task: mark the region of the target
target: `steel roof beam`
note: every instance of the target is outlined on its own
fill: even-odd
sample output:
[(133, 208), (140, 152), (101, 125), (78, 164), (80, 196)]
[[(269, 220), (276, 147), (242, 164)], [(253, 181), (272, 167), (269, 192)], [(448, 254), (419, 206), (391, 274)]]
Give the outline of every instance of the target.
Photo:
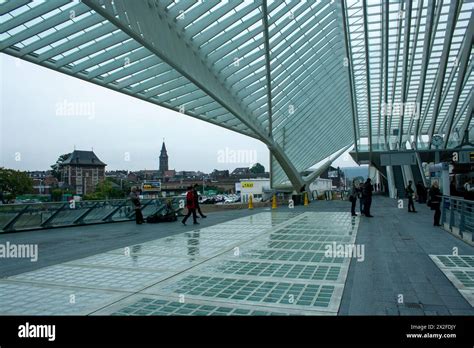
[(471, 93), (470, 96), (469, 101), (469, 105), (467, 109), (466, 115), (462, 126), (461, 127), (460, 131), (461, 137), (464, 137), (466, 130), (468, 130), (470, 124), (473, 116), (474, 98), (473, 93)]
[(436, 91), (435, 100), (433, 108), (433, 114), (428, 132), (430, 142), (428, 146), (431, 150), (431, 140), (434, 134), (436, 128), (436, 124), (438, 117), (440, 109), (440, 103), (442, 95), (444, 81), (446, 69), (450, 51), (452, 39), (455, 28), (460, 2), (456, 1), (451, 1), (450, 3), (447, 24), (446, 30), (444, 38), (443, 49), (440, 61), (439, 68), (439, 73), (437, 77), (436, 86)]
[(367, 4), (367, 0), (363, 0), (363, 4), (364, 26), (365, 55), (365, 60), (367, 84), (367, 103), (368, 111), (367, 115), (368, 123), (369, 152), (369, 161), (371, 161), (372, 155), (372, 122), (371, 117), (372, 113), (371, 98), (370, 75), (370, 61), (369, 52), (368, 31), (367, 33), (368, 24)]
[(347, 16), (346, 8), (345, 4), (345, 0), (341, 0), (341, 6), (342, 20), (344, 35), (345, 48), (347, 64), (346, 68), (348, 73), (349, 84), (351, 103), (351, 107), (352, 121), (354, 137), (354, 142), (356, 154), (356, 161), (358, 161), (358, 139), (357, 124), (356, 119), (358, 118), (357, 113), (357, 104), (354, 97), (355, 92), (354, 89), (354, 78), (353, 73), (352, 62), (351, 58), (352, 54), (349, 39)]
[[(410, 67), (408, 78), (408, 83), (411, 88), (410, 85), (413, 73), (415, 67), (418, 67), (418, 65), (415, 66), (415, 57), (418, 44), (418, 39), (423, 9), (423, 5), (424, 1), (423, 0), (419, 0), (415, 26), (415, 32), (413, 40), (413, 45), (411, 58)], [(417, 115), (411, 115), (407, 133), (406, 136), (407, 140), (409, 140), (411, 136), (414, 121), (417, 117)]]
[(37, 5), (29, 10), (22, 13), (0, 24), (0, 32), (7, 32), (16, 27), (32, 20), (56, 9), (65, 5), (70, 2), (66, 0), (57, 0), (55, 1), (47, 1), (41, 4)]
[[(159, 2), (136, 2), (132, 3), (121, 0), (115, 0), (114, 5), (117, 13), (114, 13), (111, 0), (83, 0), (86, 4), (130, 36), (154, 53), (227, 109), (251, 129), (267, 145), (284, 169), (290, 180), (296, 189), (302, 186), (303, 181), (293, 164), (283, 151), (264, 130), (261, 126), (255, 123), (251, 112), (238, 102), (232, 94), (226, 89), (207, 65), (193, 44), (182, 39), (176, 31), (176, 27), (168, 20)], [(100, 4), (105, 3), (105, 8)]]
[(31, 0), (17, 0), (15, 1), (8, 1), (2, 4), (0, 4), (0, 16), (2, 16), (23, 6), (31, 2)]
[(461, 52), (459, 60), (457, 63), (458, 68), (457, 79), (452, 100), (450, 104), (448, 112), (446, 116), (447, 120), (447, 130), (445, 135), (444, 140), (443, 148), (446, 149), (447, 147), (453, 124), (454, 117), (457, 107), (464, 80), (466, 73), (471, 52), (473, 44), (474, 22), (474, 16), (471, 16), (469, 22), (463, 42), (460, 50)]
[(405, 104), (407, 101), (408, 75), (409, 68), (408, 67), (409, 50), (411, 22), (412, 0), (406, 0), (405, 20), (404, 47), (403, 52), (403, 56), (402, 87), (402, 100), (400, 120), (399, 131), (399, 140), (398, 147), (401, 151), (404, 131), (404, 114), (406, 109)]
[[(70, 8), (68, 12), (61, 12), (49, 18), (31, 26), (29, 28), (22, 31), (16, 34), (11, 36), (0, 43), (0, 50), (2, 50), (41, 33), (67, 21), (71, 20), (71, 16), (70, 12), (73, 11), (77, 17), (91, 10), (87, 7), (81, 3)], [(42, 45), (43, 39), (46, 41), (50, 38), (48, 36), (44, 38), (33, 43), (29, 45), (24, 48), (20, 49), (21, 54), (26, 53), (30, 53), (26, 50), (28, 50), (30, 46), (37, 50), (36, 45)], [(62, 39), (65, 36), (61, 36)], [(83, 21), (79, 21), (79, 23)], [(41, 48), (41, 46), (37, 48)], [(22, 25), (23, 23), (19, 24)]]

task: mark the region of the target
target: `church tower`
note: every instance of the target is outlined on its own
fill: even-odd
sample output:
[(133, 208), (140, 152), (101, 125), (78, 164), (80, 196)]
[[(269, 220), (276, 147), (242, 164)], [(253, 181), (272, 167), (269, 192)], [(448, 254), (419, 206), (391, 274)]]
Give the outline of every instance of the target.
[(164, 141), (163, 142), (161, 152), (159, 159), (159, 170), (161, 175), (163, 176), (165, 172), (169, 170), (168, 167), (168, 157), (166, 147)]

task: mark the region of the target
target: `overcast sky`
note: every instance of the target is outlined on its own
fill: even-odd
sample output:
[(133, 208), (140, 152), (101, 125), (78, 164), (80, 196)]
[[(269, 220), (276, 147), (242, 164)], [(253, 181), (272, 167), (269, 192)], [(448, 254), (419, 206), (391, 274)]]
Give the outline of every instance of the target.
[[(77, 150), (93, 150), (101, 160), (107, 164), (107, 170), (124, 169), (129, 170), (158, 169), (158, 159), (164, 137), (168, 151), (170, 169), (211, 171), (215, 169), (232, 169), (243, 166), (250, 166), (252, 162), (260, 162), (268, 171), (269, 155), (267, 147), (257, 140), (155, 105), (7, 55), (0, 53), (0, 90), (1, 104), (0, 127), (0, 166), (23, 170), (47, 170), (56, 161), (59, 155)], [(354, 162), (346, 155), (335, 162), (336, 166), (356, 166)], [(233, 158), (224, 154), (231, 155), (233, 150), (245, 155), (240, 162), (233, 162)]]

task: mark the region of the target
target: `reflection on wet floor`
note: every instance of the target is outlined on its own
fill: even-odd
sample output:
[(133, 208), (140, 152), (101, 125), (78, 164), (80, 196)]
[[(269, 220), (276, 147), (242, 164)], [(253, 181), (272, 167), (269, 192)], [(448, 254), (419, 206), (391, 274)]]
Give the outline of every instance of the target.
[(200, 231), (201, 230), (195, 230), (190, 233), (186, 236), (187, 238), (188, 251), (188, 255), (193, 262), (198, 255), (199, 257)]
[[(8, 294), (16, 293), (16, 297), (8, 296), (0, 298), (1, 314), (16, 314), (15, 306), (39, 287), (44, 289), (41, 293), (43, 306), (33, 307), (27, 313), (32, 315), (45, 313), (64, 314), (167, 315), (255, 315), (288, 314), (331, 315), (337, 314), (348, 269), (351, 259), (325, 255), (325, 248), (329, 243), (351, 244), (355, 241), (359, 220), (347, 213), (333, 212), (280, 212), (270, 211), (253, 215), (212, 226), (114, 250), (108, 252), (14, 276), (0, 282), (0, 286)], [(53, 293), (99, 292), (102, 303), (93, 302), (72, 308), (65, 296), (64, 303), (55, 299), (54, 307), (48, 307), (48, 289)]]

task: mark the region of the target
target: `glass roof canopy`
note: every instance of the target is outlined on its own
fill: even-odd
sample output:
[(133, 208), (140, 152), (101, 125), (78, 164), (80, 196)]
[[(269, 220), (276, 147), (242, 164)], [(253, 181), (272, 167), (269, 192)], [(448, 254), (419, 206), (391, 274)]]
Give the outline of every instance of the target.
[(272, 152), (272, 181), (275, 186), (290, 181), (296, 189), (305, 183), (300, 173), (337, 151), (354, 143), (357, 151), (362, 149), (361, 139), (369, 139), (369, 149), (403, 149), (406, 143), (416, 142), (418, 147), (427, 147), (426, 136), (445, 134), (445, 147), (457, 146), (465, 128), (469, 130), (472, 120), (472, 63), (473, 1), (408, 0), (402, 1), (323, 0), (319, 1), (253, 1), (85, 0), (81, 2), (13, 0), (0, 4), (0, 51), (235, 131), (262, 140)]
[(468, 129), (472, 121), (472, 89), (474, 78), (472, 74), (472, 41), (473, 1), (432, 1), (428, 0), (404, 1), (348, 1), (346, 11), (348, 16), (350, 43), (350, 54), (354, 77), (354, 86), (357, 103), (358, 125), (358, 137), (370, 137), (374, 146), (393, 149), (404, 148), (407, 140), (411, 143), (415, 141), (418, 148), (428, 146), (419, 136), (424, 135), (444, 134), (445, 148), (453, 147), (460, 144), (464, 130)]

